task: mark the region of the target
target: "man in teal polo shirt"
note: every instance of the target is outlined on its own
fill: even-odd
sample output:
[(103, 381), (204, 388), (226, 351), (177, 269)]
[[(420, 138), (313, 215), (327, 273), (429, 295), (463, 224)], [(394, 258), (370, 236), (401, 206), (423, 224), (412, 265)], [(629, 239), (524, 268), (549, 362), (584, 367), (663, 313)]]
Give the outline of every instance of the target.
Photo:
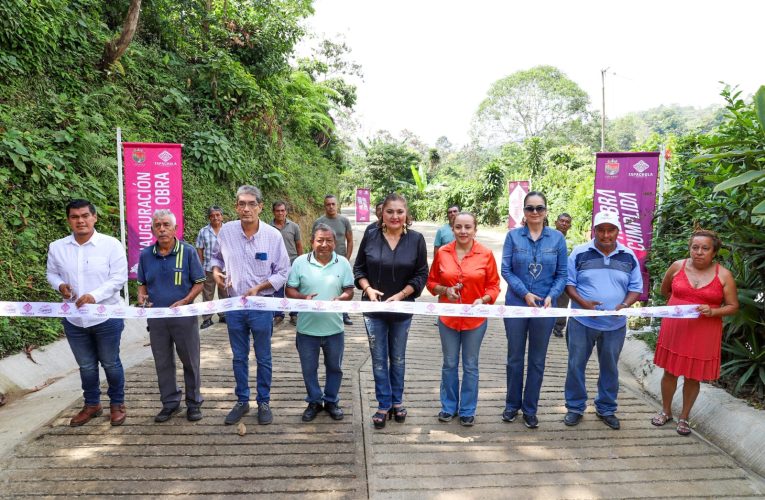
[[(137, 274), (139, 305), (172, 308), (192, 303), (203, 288), (206, 276), (194, 246), (176, 239), (176, 217), (170, 210), (156, 210), (152, 218), (152, 231), (157, 241), (153, 246), (143, 249), (140, 255)], [(202, 403), (200, 367), (200, 342), (199, 327), (196, 316), (155, 318), (148, 319), (151, 347), (157, 373), (162, 409), (155, 417), (155, 422), (165, 422), (181, 410), (181, 390), (176, 383), (175, 350), (183, 366), (188, 421), (196, 421), (202, 418), (200, 407)]]
[(434, 241), (434, 255), (437, 253), (439, 248), (455, 240), (455, 237), (453, 233), (453, 228), (454, 220), (460, 211), (460, 207), (457, 205), (450, 205), (447, 210), (448, 223), (439, 228), (436, 233)]
[[(304, 422), (311, 422), (321, 410), (326, 410), (334, 420), (341, 420), (344, 415), (339, 403), (339, 391), (342, 380), (342, 360), (344, 348), (344, 327), (341, 313), (302, 312), (298, 315), (296, 345), (300, 358), (303, 377), (307, 392), (306, 400), (308, 405), (302, 416)], [(313, 252), (299, 256), (293, 263), (286, 285), (286, 296), (292, 299), (343, 300), (352, 300), (354, 283), (352, 269), (347, 259), (335, 253), (335, 232), (329, 225), (319, 223), (314, 226), (311, 239)], [(320, 387), (318, 375), (319, 350), (323, 351), (326, 370), (326, 378), (324, 390)]]

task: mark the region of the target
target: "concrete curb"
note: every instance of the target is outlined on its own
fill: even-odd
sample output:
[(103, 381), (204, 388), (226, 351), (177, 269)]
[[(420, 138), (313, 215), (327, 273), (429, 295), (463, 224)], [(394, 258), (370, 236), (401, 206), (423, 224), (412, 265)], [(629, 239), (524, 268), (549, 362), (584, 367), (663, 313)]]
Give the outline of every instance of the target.
[[(66, 339), (62, 339), (32, 351), (31, 356), (34, 362), (29, 359), (26, 354), (20, 353), (0, 360), (0, 392), (10, 396), (38, 391), (78, 369), (77, 365)], [(144, 342), (148, 338), (145, 320), (126, 320), (121, 342), (121, 351), (133, 349), (133, 343)]]
[[(765, 412), (748, 406), (744, 401), (735, 398), (722, 389), (706, 384), (702, 384), (700, 393), (693, 407), (690, 418), (693, 428), (707, 439), (722, 449), (744, 466), (761, 476), (765, 476)], [(657, 401), (661, 401), (661, 379), (664, 371), (653, 364), (653, 353), (643, 341), (628, 336), (620, 357), (620, 362), (637, 380), (645, 391)], [(682, 380), (673, 399), (673, 414), (680, 414), (682, 400)]]
[[(0, 458), (11, 453), (16, 445), (37, 431), (82, 396), (78, 367), (66, 340), (62, 339), (31, 353), (37, 364), (31, 361), (22, 353), (0, 360), (0, 391), (10, 395), (10, 402), (0, 409), (2, 421), (0, 428)], [(120, 357), (124, 368), (127, 369), (151, 357), (150, 347), (145, 345), (148, 341), (148, 334), (145, 320), (131, 320), (126, 322), (121, 341)], [(101, 381), (106, 380), (102, 370)]]

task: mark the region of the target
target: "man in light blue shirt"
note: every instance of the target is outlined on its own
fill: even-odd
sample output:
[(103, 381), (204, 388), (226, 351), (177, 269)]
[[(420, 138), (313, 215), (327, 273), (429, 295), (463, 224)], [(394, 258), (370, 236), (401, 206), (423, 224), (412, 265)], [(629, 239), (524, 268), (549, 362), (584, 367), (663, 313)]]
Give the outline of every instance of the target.
[(435, 236), (434, 243), (434, 256), (438, 251), (439, 247), (443, 246), (455, 240), (452, 227), (454, 223), (454, 220), (460, 211), (460, 207), (457, 205), (451, 205), (447, 210), (448, 223), (438, 229)]
[[(618, 310), (630, 306), (638, 300), (643, 288), (642, 278), (638, 261), (633, 252), (616, 241), (621, 227), (616, 212), (601, 212), (595, 215), (593, 225), (594, 239), (573, 249), (568, 262), (568, 277), (566, 291), (572, 301), (572, 309)], [(601, 316), (597, 317), (574, 317), (569, 320), (567, 333), (568, 355), (568, 368), (564, 392), (568, 411), (564, 419), (565, 425), (574, 426), (580, 422), (584, 413), (588, 396), (585, 385), (585, 370), (594, 346), (597, 345), (599, 366), (598, 394), (594, 401), (597, 415), (606, 425), (615, 430), (620, 428), (619, 420), (615, 415), (619, 388), (618, 371), (618, 360), (626, 335), (626, 316)]]
[[(339, 390), (342, 380), (342, 360), (344, 348), (344, 327), (341, 313), (323, 312), (302, 312), (298, 315), (296, 343), (307, 393), (306, 401), (308, 405), (301, 418), (305, 422), (311, 422), (321, 410), (326, 410), (334, 420), (341, 420), (344, 416), (339, 404)], [(286, 296), (293, 299), (342, 300), (352, 300), (354, 283), (352, 270), (347, 259), (335, 253), (335, 232), (329, 225), (319, 223), (314, 226), (311, 240), (313, 252), (297, 257), (294, 262), (286, 284)], [(323, 350), (326, 370), (326, 380), (324, 390), (319, 386), (318, 365), (319, 350)]]

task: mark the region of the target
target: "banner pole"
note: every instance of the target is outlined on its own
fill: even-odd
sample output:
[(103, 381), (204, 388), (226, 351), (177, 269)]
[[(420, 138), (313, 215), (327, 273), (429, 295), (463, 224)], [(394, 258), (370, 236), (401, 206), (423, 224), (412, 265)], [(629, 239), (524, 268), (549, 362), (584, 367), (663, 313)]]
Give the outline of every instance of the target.
[(664, 189), (664, 183), (666, 156), (666, 147), (663, 143), (660, 148), (659, 167), (659, 185), (658, 208), (660, 209), (662, 205), (663, 201)]
[[(117, 153), (118, 175), (119, 204), (120, 212), (120, 225), (121, 241), (123, 246), (123, 250), (127, 253), (126, 236), (125, 211), (125, 200), (123, 174), (123, 159), (122, 144), (121, 129), (119, 126), (116, 131)], [(128, 282), (126, 281), (123, 289), (125, 304), (129, 306), (129, 293)]]
[[(658, 194), (658, 203), (657, 210), (661, 209), (663, 203), (664, 187), (665, 164), (666, 160), (666, 147), (663, 143), (660, 147), (659, 168), (659, 176), (658, 183), (659, 181)], [(657, 219), (656, 230), (656, 234), (657, 240), (660, 235), (660, 232), (662, 223), (662, 219), (661, 214)]]

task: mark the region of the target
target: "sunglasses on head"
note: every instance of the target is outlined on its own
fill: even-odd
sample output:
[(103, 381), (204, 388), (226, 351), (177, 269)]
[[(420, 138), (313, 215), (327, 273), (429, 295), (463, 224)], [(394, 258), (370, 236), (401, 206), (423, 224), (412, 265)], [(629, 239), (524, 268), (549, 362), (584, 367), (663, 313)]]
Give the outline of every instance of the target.
[(546, 206), (540, 205), (536, 206), (526, 206), (524, 207), (524, 211), (529, 213), (534, 212), (540, 213), (546, 211)]

